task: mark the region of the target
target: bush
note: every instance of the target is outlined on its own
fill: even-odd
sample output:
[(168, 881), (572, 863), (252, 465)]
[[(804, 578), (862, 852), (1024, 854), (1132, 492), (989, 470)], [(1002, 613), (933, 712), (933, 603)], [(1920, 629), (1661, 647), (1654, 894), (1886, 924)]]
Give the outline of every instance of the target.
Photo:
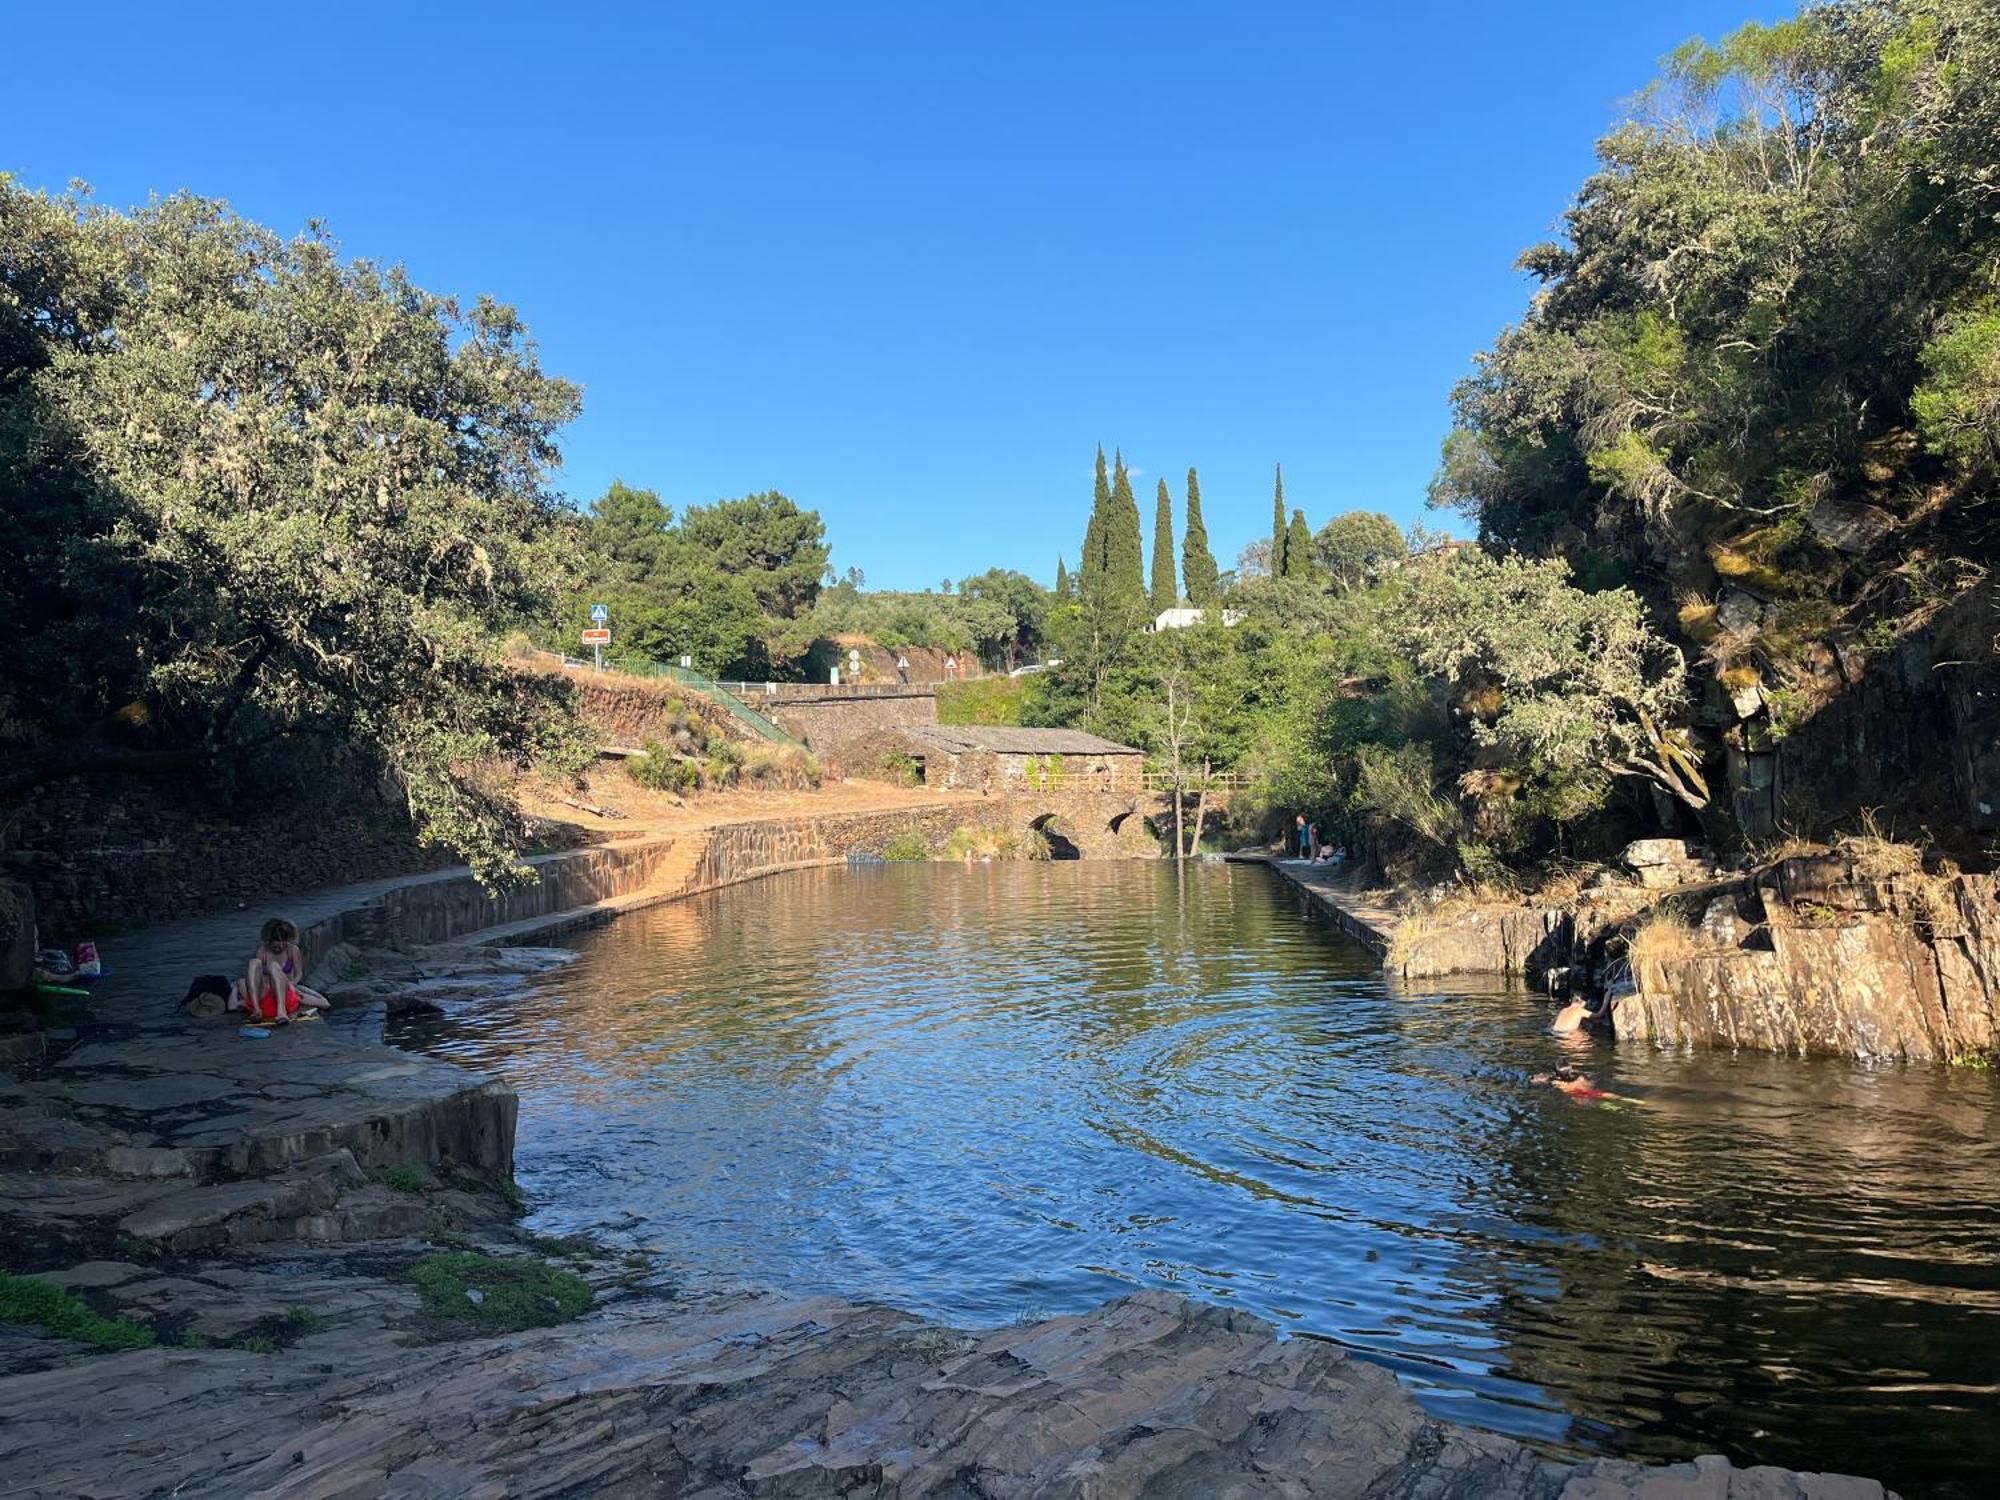
[(692, 790), (699, 777), (699, 772), (694, 762), (669, 751), (657, 738), (644, 740), (642, 755), (628, 758), (625, 763), (626, 773), (642, 786), (658, 791), (680, 793)]
[[(1025, 851), (1023, 841), (1015, 835), (1004, 830), (962, 826), (954, 830), (947, 839), (943, 853), (947, 859), (987, 858), (1001, 860), (1036, 856)], [(1037, 834), (1043, 853), (1041, 857), (1046, 858), (1046, 842)]]
[(883, 763), (885, 772), (895, 784), (907, 787), (920, 785), (922, 778), (920, 762), (913, 756), (900, 751), (886, 757)]
[(883, 859), (895, 862), (916, 862), (931, 859), (931, 854), (928, 842), (914, 831), (896, 835), (883, 850)]

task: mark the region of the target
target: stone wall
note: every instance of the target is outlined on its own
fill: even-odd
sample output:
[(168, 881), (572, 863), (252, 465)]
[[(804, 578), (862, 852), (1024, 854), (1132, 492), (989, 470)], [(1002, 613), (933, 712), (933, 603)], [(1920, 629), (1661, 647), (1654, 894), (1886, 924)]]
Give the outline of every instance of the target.
[(904, 725), (938, 723), (936, 692), (912, 687), (908, 692), (886, 693), (878, 689), (853, 697), (822, 697), (807, 701), (766, 700), (754, 695), (746, 700), (750, 706), (778, 723), (787, 732), (804, 741), (817, 755), (838, 762), (845, 747), (883, 729)]
[(281, 895), (429, 869), (451, 862), (449, 856), (418, 845), (397, 809), (381, 800), (373, 788), (335, 787), (309, 805), (266, 805), (222, 792), (198, 776), (149, 778), (93, 777), (53, 783), (37, 789), (15, 808), (0, 811), (0, 877), (16, 878), (33, 892), (43, 940), (55, 944), (210, 912), (265, 905)]

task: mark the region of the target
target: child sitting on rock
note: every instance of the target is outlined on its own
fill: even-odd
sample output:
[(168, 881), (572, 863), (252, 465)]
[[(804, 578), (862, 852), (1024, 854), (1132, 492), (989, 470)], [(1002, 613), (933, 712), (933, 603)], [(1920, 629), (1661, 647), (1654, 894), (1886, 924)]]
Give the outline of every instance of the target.
[(271, 1023), (285, 1023), (295, 1018), (302, 1009), (308, 1016), (328, 1005), (326, 998), (298, 983), (305, 962), (297, 941), (299, 934), (296, 924), (284, 918), (272, 918), (262, 926), (259, 946), (251, 956), (241, 992), (243, 1010), (254, 1019)]

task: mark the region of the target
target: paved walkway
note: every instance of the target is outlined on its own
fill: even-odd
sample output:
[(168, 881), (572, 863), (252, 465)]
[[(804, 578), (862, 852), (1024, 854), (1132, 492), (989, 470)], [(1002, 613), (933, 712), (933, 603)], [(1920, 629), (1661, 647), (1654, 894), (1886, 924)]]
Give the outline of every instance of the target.
[(1231, 862), (1265, 864), (1305, 891), (1345, 931), (1378, 954), (1386, 957), (1402, 916), (1384, 891), (1364, 891), (1350, 866), (1317, 864), (1305, 859), (1278, 857), (1261, 852), (1239, 852), (1225, 856)]

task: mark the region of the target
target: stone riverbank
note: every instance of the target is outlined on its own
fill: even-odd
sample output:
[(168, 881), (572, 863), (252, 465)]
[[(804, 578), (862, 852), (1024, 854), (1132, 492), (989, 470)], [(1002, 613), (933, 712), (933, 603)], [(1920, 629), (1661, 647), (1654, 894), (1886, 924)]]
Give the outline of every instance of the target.
[[(118, 973), (51, 1056), (0, 1087), (0, 1240), (10, 1269), (41, 1273), (104, 1313), (149, 1324), (156, 1346), (109, 1353), (22, 1326), (0, 1326), (0, 1495), (23, 1496), (881, 1495), (1619, 1497), (1874, 1500), (1886, 1491), (1869, 1481), (1730, 1467), (1718, 1459), (1656, 1469), (1604, 1459), (1571, 1465), (1426, 1417), (1389, 1374), (1319, 1340), (1282, 1340), (1260, 1320), (1153, 1292), (1027, 1327), (960, 1334), (882, 1308), (761, 1294), (683, 1299), (658, 1264), (623, 1247), (539, 1243), (514, 1228), (508, 1206), (516, 1099), (504, 1081), (373, 1044), (382, 1008), (420, 1004), (441, 986), (525, 984), (562, 954), (513, 945), (532, 932), (762, 872), (830, 859), (840, 844), (894, 836), (889, 826), (706, 830), (715, 837), (581, 852), (544, 863), (536, 889), (485, 906), (451, 872), (292, 900), (322, 981), (354, 1011), (257, 1040), (171, 1010), (190, 972), (227, 967), (253, 917), (183, 924), (120, 943)], [(439, 1248), (515, 1260), (554, 1254), (598, 1293), (579, 1321), (518, 1332), (477, 1332), (426, 1305), (405, 1273)]]

